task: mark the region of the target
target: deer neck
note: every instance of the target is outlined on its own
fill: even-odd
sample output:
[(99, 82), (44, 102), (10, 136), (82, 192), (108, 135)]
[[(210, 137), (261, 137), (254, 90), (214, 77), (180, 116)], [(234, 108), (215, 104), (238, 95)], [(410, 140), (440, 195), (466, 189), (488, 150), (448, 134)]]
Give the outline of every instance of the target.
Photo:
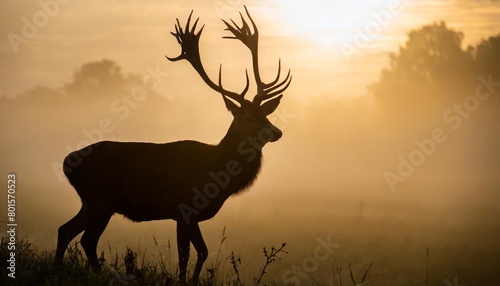
[(225, 136), (217, 146), (217, 160), (221, 166), (229, 167), (230, 164), (234, 172), (232, 183), (234, 182), (234, 185), (229, 189), (230, 195), (235, 194), (245, 189), (251, 185), (256, 178), (260, 170), (262, 158), (262, 147), (257, 144), (253, 138), (244, 138), (234, 123), (233, 123)]
[(262, 154), (262, 147), (259, 143), (258, 138), (251, 136), (246, 136), (242, 135), (239, 129), (233, 121), (230, 127), (225, 136), (217, 146), (218, 154), (222, 159), (231, 160), (231, 159), (239, 161), (242, 160), (251, 163), (254, 161), (258, 161), (260, 162)]

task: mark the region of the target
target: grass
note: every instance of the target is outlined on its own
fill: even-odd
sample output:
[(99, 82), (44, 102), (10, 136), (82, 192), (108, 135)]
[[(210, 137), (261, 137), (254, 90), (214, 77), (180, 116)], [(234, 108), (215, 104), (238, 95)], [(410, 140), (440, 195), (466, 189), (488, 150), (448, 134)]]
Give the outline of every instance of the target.
[[(87, 264), (85, 256), (78, 242), (71, 244), (66, 253), (63, 265), (54, 265), (54, 250), (38, 250), (34, 244), (26, 239), (18, 240), (16, 246), (16, 266), (15, 279), (8, 277), (7, 260), (9, 256), (8, 241), (2, 238), (0, 246), (0, 285), (122, 285), (179, 285), (176, 267), (176, 261), (170, 262), (170, 242), (168, 247), (169, 253), (166, 257), (153, 236), (159, 257), (154, 262), (143, 255), (141, 257), (128, 246), (124, 254), (119, 254), (110, 247), (107, 255), (113, 257), (106, 262), (104, 258), (105, 254), (103, 250), (99, 258), (102, 265), (102, 270), (98, 272), (92, 271)], [(225, 260), (231, 264), (230, 270), (222, 271), (222, 246), (226, 240), (224, 228), (215, 261), (205, 268), (200, 278), (199, 285), (204, 286), (234, 285), (238, 286), (247, 285), (273, 285), (278, 284), (267, 277), (272, 271), (271, 264), (281, 260), (283, 255), (287, 254), (285, 242), (279, 247), (263, 248), (264, 259), (262, 261), (262, 267), (254, 270), (256, 276), (248, 282), (241, 277), (242, 258), (236, 256), (233, 251)], [(333, 276), (333, 285), (347, 285), (342, 282), (341, 267), (335, 264)], [(349, 266), (352, 285), (368, 285), (364, 282), (371, 264), (363, 274), (361, 284), (355, 282), (354, 275)], [(324, 284), (316, 282), (317, 286)]]

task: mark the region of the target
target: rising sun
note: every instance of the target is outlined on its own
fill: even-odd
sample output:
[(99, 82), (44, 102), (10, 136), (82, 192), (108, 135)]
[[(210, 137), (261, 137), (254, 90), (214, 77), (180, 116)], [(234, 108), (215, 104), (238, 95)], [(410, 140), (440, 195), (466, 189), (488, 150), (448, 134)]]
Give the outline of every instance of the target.
[(290, 26), (290, 31), (296, 32), (297, 37), (305, 38), (314, 42), (328, 46), (337, 45), (343, 43), (350, 43), (356, 40), (355, 35), (361, 33), (367, 33), (373, 36), (381, 31), (390, 24), (393, 17), (399, 13), (400, 1), (396, 0), (383, 0), (365, 1), (357, 0), (345, 1), (333, 0), (299, 1), (275, 0), (274, 2), (280, 12), (279, 16), (283, 22)]

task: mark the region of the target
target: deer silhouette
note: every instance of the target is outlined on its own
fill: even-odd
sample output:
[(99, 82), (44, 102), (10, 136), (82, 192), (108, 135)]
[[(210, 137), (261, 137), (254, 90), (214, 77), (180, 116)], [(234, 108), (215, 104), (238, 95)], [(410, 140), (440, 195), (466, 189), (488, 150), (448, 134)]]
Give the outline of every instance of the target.
[(233, 120), (227, 133), (217, 146), (193, 141), (180, 141), (161, 144), (105, 141), (95, 143), (68, 155), (63, 164), (64, 173), (81, 198), (82, 206), (78, 214), (58, 229), (58, 240), (55, 258), (56, 263), (61, 263), (69, 243), (82, 231), (81, 243), (90, 265), (97, 270), (101, 266), (96, 253), (97, 244), (113, 213), (121, 214), (135, 222), (168, 219), (176, 220), (180, 283), (185, 283), (191, 242), (197, 253), (197, 260), (191, 282), (196, 285), (203, 265), (209, 253), (199, 228), (199, 222), (212, 218), (222, 206), (226, 199), (249, 188), (255, 180), (261, 167), (262, 149), (266, 143), (277, 141), (283, 133), (266, 118), (275, 110), (280, 102), (283, 93), (291, 83), (290, 70), (284, 79), (280, 81), (281, 59), (278, 64), (277, 78), (268, 83), (263, 82), (259, 73), (258, 46), (258, 30), (246, 7), (245, 8), (251, 27), (240, 12), (242, 27), (231, 20), (231, 24), (223, 20), (232, 36), (223, 37), (238, 40), (250, 49), (257, 91), (253, 101), (243, 99), (249, 88), (249, 77), (246, 71), (246, 86), (240, 94), (223, 89), (220, 66), (218, 84), (213, 82), (203, 68), (199, 50), (199, 40), (204, 26), (196, 33), (199, 18), (190, 26), (192, 11), (183, 30), (177, 18), (174, 35), (181, 47), (181, 54), (174, 58), (166, 57), (171, 61), (188, 60), (210, 88), (221, 94), (226, 107), (233, 114)]

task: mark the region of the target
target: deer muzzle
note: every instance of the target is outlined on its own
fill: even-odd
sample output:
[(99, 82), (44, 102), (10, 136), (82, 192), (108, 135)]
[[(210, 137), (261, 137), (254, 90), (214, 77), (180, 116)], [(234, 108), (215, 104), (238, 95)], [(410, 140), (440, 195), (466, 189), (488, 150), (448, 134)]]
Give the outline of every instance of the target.
[(275, 142), (279, 140), (282, 136), (283, 135), (282, 131), (275, 126), (271, 124), (270, 123), (270, 128), (272, 136), (271, 137), (269, 141), (271, 142)]

